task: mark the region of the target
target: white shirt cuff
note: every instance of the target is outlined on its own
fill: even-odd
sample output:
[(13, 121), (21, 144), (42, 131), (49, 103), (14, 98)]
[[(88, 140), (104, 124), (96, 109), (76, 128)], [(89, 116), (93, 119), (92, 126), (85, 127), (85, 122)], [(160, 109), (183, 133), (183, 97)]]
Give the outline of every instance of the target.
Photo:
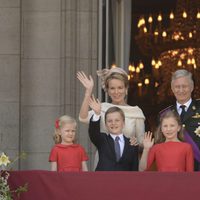
[(99, 120), (101, 115), (98, 115), (94, 113), (92, 118), (92, 122), (93, 120), (95, 122)]

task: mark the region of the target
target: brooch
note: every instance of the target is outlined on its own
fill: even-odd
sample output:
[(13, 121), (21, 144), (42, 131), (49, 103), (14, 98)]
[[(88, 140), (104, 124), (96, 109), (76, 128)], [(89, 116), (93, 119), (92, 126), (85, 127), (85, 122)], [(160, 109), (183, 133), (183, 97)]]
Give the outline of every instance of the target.
[(196, 110), (196, 107), (194, 106), (191, 107), (193, 108), (191, 109)]
[(197, 113), (193, 116), (191, 117), (193, 118), (200, 118), (200, 114), (198, 113)]
[(194, 132), (199, 138), (200, 136), (200, 126), (197, 128), (196, 129)]

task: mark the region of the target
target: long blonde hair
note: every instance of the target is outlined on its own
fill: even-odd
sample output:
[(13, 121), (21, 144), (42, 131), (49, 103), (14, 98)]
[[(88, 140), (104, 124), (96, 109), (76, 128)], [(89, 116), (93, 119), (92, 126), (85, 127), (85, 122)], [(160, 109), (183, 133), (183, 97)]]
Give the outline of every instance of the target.
[(62, 142), (62, 139), (60, 133), (60, 129), (61, 129), (63, 125), (68, 124), (74, 124), (75, 128), (77, 125), (77, 123), (75, 119), (70, 116), (66, 115), (64, 115), (62, 116), (55, 121), (55, 130), (53, 138), (55, 142), (55, 144), (58, 144)]

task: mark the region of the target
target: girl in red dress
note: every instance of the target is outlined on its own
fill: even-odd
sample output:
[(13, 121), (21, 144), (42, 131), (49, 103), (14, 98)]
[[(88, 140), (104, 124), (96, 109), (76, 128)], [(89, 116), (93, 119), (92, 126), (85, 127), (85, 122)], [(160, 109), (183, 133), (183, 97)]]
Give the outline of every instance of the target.
[(81, 145), (77, 144), (74, 144), (75, 139), (76, 127), (77, 125), (76, 120), (69, 116), (66, 115), (62, 116), (57, 120), (56, 119), (55, 128), (55, 133), (54, 138), (55, 144), (51, 151), (49, 158), (49, 162), (51, 162), (51, 170), (54, 171), (88, 171), (86, 162), (88, 159), (88, 157), (84, 149)]
[[(162, 115), (160, 119), (160, 125), (155, 133), (155, 137), (152, 139), (152, 133), (150, 132), (145, 133), (145, 136), (143, 142), (144, 147), (139, 166), (139, 171), (149, 170), (154, 162), (155, 162), (158, 171), (167, 172), (173, 171), (174, 172), (189, 172), (193, 171), (193, 165), (194, 161), (192, 148), (190, 144), (183, 142), (183, 133), (182, 126), (179, 115), (173, 111), (168, 111)], [(155, 146), (153, 144), (155, 140)]]

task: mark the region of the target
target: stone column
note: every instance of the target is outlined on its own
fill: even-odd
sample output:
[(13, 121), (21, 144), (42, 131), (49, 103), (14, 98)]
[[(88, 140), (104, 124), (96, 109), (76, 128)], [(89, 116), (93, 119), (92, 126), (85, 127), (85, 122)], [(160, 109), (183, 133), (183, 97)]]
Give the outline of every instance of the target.
[(22, 145), (20, 150), (27, 152), (27, 157), (21, 164), (21, 169), (49, 169), (49, 165), (48, 160), (49, 152), (53, 143), (52, 137), (54, 129), (54, 121), (61, 113), (61, 82), (63, 81), (61, 77), (61, 42), (62, 44), (61, 35), (61, 1), (51, 0), (24, 0), (22, 3), (22, 28), (21, 43), (22, 47), (21, 54), (21, 75), (22, 79), (21, 100), (21, 141)]
[(0, 152), (3, 151), (11, 158), (13, 158), (18, 154), (19, 148), (20, 126), (19, 127), (20, 119), (20, 0), (2, 0), (0, 3)]
[[(73, 116), (78, 120), (78, 115), (81, 102), (83, 98), (83, 89), (75, 77), (78, 70), (83, 70), (88, 74), (95, 74), (97, 67), (97, 0), (63, 0), (59, 1), (55, 0), (27, 0), (22, 2), (22, 50), (21, 52), (22, 66), (21, 74), (22, 72), (21, 112), (22, 140), (21, 150), (24, 150), (28, 155), (26, 160), (22, 162), (21, 169), (49, 169), (48, 156), (53, 143), (52, 137), (54, 130), (54, 120), (61, 115), (66, 114)], [(86, 149), (91, 158), (91, 144), (88, 139), (87, 126), (80, 124), (78, 131), (78, 142), (82, 144)]]
[[(1, 0), (0, 3), (0, 87), (0, 151), (4, 151), (11, 157), (16, 156), (19, 152), (24, 151), (27, 153), (27, 158), (19, 163), (19, 169), (50, 169), (50, 165), (48, 162), (49, 153), (51, 148), (54, 144), (52, 137), (53, 136), (55, 119), (64, 114), (70, 115), (74, 117), (78, 120), (79, 109), (83, 98), (84, 92), (83, 88), (76, 78), (76, 71), (82, 70), (91, 75), (96, 79), (97, 61), (97, 40), (98, 0)], [(78, 142), (84, 146), (90, 158), (89, 165), (92, 163), (93, 149), (88, 137), (88, 126), (78, 123)], [(97, 86), (96, 84), (94, 93), (96, 93)]]
[[(98, 21), (98, 0), (72, 0), (70, 1), (65, 1), (65, 10), (62, 12), (64, 28), (63, 32), (65, 44), (65, 48), (62, 55), (64, 56), (63, 63), (65, 71), (66, 78), (63, 80), (66, 80), (64, 85), (65, 97), (65, 113), (72, 114), (78, 121), (78, 116), (80, 108), (84, 94), (84, 89), (83, 87), (76, 78), (76, 72), (79, 70), (83, 70), (87, 75), (91, 74), (94, 78), (96, 83), (97, 57), (97, 39), (98, 31), (97, 33)], [(88, 125), (80, 123), (78, 125), (78, 142), (82, 144), (86, 149), (90, 159), (88, 163), (90, 169), (92, 169), (94, 149), (89, 139), (88, 134)], [(97, 84), (95, 83), (94, 93), (97, 94)]]

